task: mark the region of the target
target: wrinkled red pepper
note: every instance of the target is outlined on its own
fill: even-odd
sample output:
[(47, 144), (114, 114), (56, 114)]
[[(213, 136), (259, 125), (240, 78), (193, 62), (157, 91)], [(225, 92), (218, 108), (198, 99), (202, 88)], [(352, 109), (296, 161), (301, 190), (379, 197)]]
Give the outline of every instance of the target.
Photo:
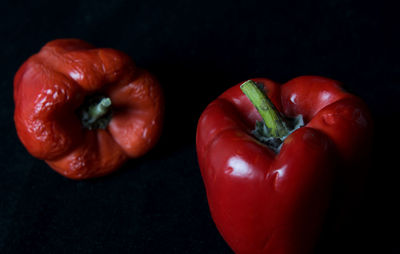
[(15, 107), (14, 118), (18, 136), (28, 151), (34, 156), (44, 160), (57, 172), (71, 179), (82, 179), (103, 176), (115, 170), (127, 159), (141, 156), (154, 146), (160, 135), (163, 113), (163, 97), (161, 89), (155, 78), (146, 71), (136, 67), (130, 57), (120, 51), (112, 49), (98, 49), (82, 40), (74, 39), (61, 39), (49, 42), (36, 54), (30, 57), (19, 69), (14, 80), (14, 97)]
[(341, 178), (344, 190), (349, 192), (362, 174), (359, 168), (364, 157), (368, 154), (372, 135), (372, 122), (371, 117), (364, 103), (357, 97), (343, 90), (339, 82), (326, 78), (314, 76), (302, 76), (289, 81), (281, 86), (270, 80), (262, 78), (252, 80), (260, 86), (260, 91), (266, 93), (278, 112), (277, 116), (285, 119), (303, 115), (305, 125), (294, 131), (284, 140), (280, 151), (276, 152), (256, 138), (253, 131), (257, 122), (264, 122), (257, 108), (241, 90), (240, 84), (228, 89), (207, 107), (199, 119), (197, 131), (197, 149), (198, 159), (208, 198), (211, 214), (218, 229), (230, 247), (237, 253), (251, 253), (288, 254), (311, 253), (321, 228), (331, 195), (334, 177)]

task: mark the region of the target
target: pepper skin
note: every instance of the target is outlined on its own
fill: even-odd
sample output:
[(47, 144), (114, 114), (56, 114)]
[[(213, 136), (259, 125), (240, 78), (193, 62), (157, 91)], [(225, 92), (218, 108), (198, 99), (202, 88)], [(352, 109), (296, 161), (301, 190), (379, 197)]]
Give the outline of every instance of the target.
[[(48, 165), (63, 176), (73, 179), (83, 179), (103, 176), (114, 171), (129, 158), (136, 158), (148, 152), (155, 144), (161, 134), (164, 101), (160, 86), (154, 77), (146, 71), (136, 67), (130, 57), (122, 52), (113, 49), (97, 48), (86, 42), (76, 39), (60, 39), (49, 42), (36, 54), (32, 56), (23, 64), (15, 75), (14, 84), (14, 98), (15, 106), (14, 119), (18, 136), (25, 147), (33, 156), (46, 161)], [(107, 125), (102, 128), (84, 128), (78, 113), (79, 109), (87, 98), (98, 95), (106, 96), (111, 107), (111, 118), (106, 121)]]
[[(240, 88), (239, 84), (227, 90), (209, 105), (202, 114), (198, 122), (196, 146), (199, 164), (205, 187), (212, 217), (223, 238), (236, 253), (242, 254), (251, 253), (288, 254), (311, 253), (321, 230), (330, 201), (332, 190), (337, 178), (348, 178), (343, 185), (352, 185), (360, 172), (355, 166), (368, 154), (372, 132), (372, 121), (366, 106), (359, 98), (344, 91), (338, 81), (316, 76), (303, 76), (294, 79), (281, 86), (270, 80), (264, 78), (252, 79), (257, 83), (262, 83), (268, 96), (277, 109), (287, 117), (294, 117), (300, 114), (305, 118), (305, 126), (296, 130), (286, 138), (278, 155), (251, 134), (257, 121), (263, 121), (256, 109)], [(343, 186), (347, 192), (351, 187)]]

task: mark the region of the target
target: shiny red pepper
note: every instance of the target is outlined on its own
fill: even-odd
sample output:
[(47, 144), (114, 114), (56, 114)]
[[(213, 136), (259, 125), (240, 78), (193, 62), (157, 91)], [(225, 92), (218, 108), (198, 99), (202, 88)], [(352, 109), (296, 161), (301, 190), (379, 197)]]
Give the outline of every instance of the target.
[(357, 97), (343, 90), (339, 82), (326, 78), (315, 76), (301, 76), (281, 85), (265, 78), (253, 79), (267, 95), (279, 112), (287, 118), (303, 115), (305, 125), (288, 135), (277, 153), (252, 134), (257, 121), (264, 122), (259, 112), (246, 95), (242, 92), (239, 84), (227, 90), (209, 105), (202, 114), (199, 120), (197, 130), (197, 149), (198, 159), (207, 194), (212, 217), (219, 231), (230, 247), (237, 253), (250, 253), (288, 254), (311, 253), (320, 232), (329, 203), (335, 178), (345, 178), (342, 182), (345, 191), (349, 191), (363, 173), (360, 167), (363, 159), (368, 154), (372, 135), (372, 120), (364, 103)]
[(98, 49), (82, 40), (74, 39), (61, 39), (49, 42), (36, 54), (30, 57), (19, 69), (14, 78), (14, 98), (15, 106), (14, 119), (18, 135), (23, 144), (32, 155), (45, 161), (57, 172), (69, 178), (82, 179), (102, 176), (115, 170), (127, 159), (141, 156), (154, 146), (160, 135), (163, 115), (163, 97), (161, 89), (155, 78), (146, 71), (136, 67), (130, 57), (120, 51), (112, 49)]

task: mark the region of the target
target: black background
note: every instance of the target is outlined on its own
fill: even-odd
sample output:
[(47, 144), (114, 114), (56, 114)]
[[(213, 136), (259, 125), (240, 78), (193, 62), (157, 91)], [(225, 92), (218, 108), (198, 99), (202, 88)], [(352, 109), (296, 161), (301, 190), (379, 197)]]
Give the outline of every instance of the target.
[[(400, 253), (399, 238), (399, 166), (395, 164), (398, 153), (398, 127), (393, 123), (399, 115), (400, 49), (399, 23), (397, 7), (380, 1), (259, 1), (123, 1), (2, 1), (0, 9), (0, 54), (1, 58), (0, 128), (0, 253), (232, 253), (216, 229), (210, 216), (195, 151), (195, 135), (197, 119), (210, 101), (234, 84), (253, 77), (266, 77), (281, 82), (304, 74), (322, 75), (342, 81), (347, 89), (364, 99), (370, 108), (375, 120), (375, 137), (373, 158), (362, 208), (354, 223), (351, 236), (344, 242), (332, 242), (321, 247), (320, 253), (380, 253)], [(45, 163), (30, 156), (18, 140), (13, 121), (13, 77), (19, 66), (49, 40), (72, 37), (84, 39), (100, 47), (110, 47), (124, 51), (136, 61), (137, 65), (148, 69), (160, 80), (166, 95), (166, 118), (164, 132), (158, 145), (144, 157), (127, 162), (118, 172), (103, 178), (84, 181), (69, 180), (52, 171)]]

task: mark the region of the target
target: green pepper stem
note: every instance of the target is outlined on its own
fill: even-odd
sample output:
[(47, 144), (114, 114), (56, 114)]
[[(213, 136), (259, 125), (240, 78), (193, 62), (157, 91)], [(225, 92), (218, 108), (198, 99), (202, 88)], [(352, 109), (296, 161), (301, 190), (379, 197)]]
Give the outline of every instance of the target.
[(89, 117), (89, 123), (93, 123), (106, 114), (111, 106), (111, 102), (110, 98), (102, 98), (99, 103), (96, 104), (90, 107), (88, 111)]
[(254, 81), (250, 80), (244, 82), (240, 87), (242, 91), (249, 99), (256, 108), (259, 113), (264, 121), (265, 125), (269, 130), (269, 134), (273, 137), (282, 138), (289, 134), (289, 131), (286, 124), (285, 120), (281, 116), (273, 104), (267, 96), (257, 85)]

